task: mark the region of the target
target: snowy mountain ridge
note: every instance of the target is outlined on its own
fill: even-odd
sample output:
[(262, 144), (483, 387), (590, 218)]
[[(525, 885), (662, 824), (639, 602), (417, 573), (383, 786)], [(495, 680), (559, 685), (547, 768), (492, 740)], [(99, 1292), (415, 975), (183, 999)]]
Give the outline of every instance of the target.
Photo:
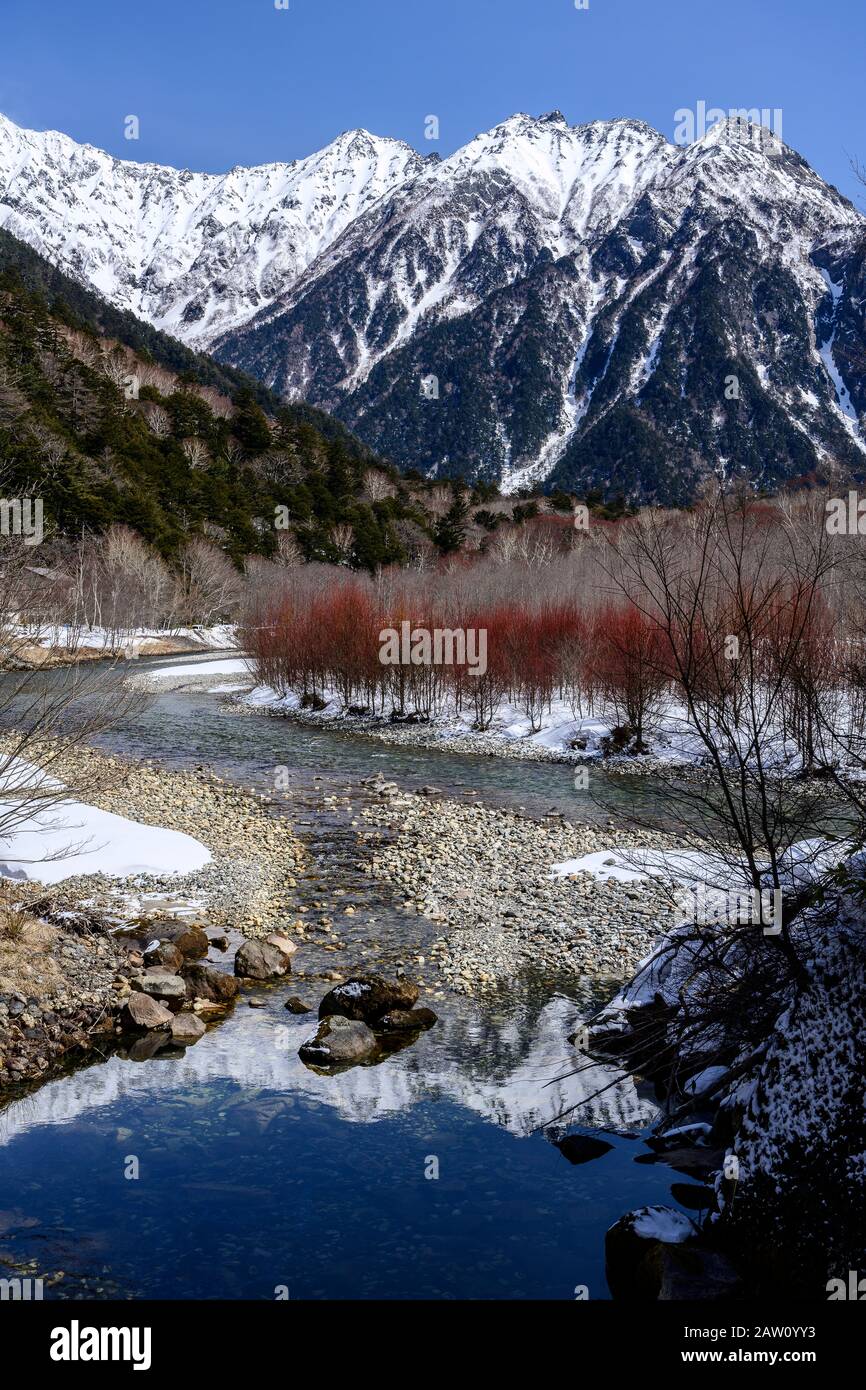
[(376, 449), (426, 473), (494, 477), (512, 489), (526, 482), (623, 493), (644, 500), (684, 501), (707, 472), (722, 467), (767, 487), (818, 471), (832, 460), (856, 469), (866, 458), (866, 342), (859, 306), (866, 294), (864, 217), (795, 153), (762, 129), (733, 119), (713, 126), (691, 146), (677, 146), (639, 120), (598, 121), (572, 128), (558, 111), (542, 117), (515, 115), (444, 159), (421, 156), (405, 144), (353, 130), (305, 160), (213, 175), (124, 162), (61, 135), (26, 133), (0, 116), (0, 224), (121, 307), (257, 376), (289, 397), (305, 399), (338, 415)]
[(122, 160), (56, 132), (39, 133), (22, 130), (0, 115), (0, 225), (112, 301), (197, 348), (206, 347), (216, 334), (245, 321), (275, 293), (293, 281), (361, 212), (424, 165), (421, 157), (400, 141), (376, 138), (365, 131), (347, 131), (325, 149), (294, 163), (235, 168), (220, 176)]

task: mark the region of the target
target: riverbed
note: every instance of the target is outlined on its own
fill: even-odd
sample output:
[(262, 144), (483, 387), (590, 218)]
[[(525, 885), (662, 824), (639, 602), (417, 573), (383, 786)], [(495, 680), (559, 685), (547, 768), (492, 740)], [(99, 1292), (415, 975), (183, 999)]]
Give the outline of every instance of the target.
[[(363, 781), (380, 771), (408, 792), (433, 783), (448, 798), (605, 823), (617, 801), (626, 813), (636, 795), (653, 796), (646, 779), (615, 778), (598, 798), (576, 787), (573, 768), (378, 744), (350, 734), (304, 728), (285, 720), (238, 716), (218, 694), (194, 687), (157, 694), (148, 708), (99, 744), (125, 758), (207, 769), (270, 796), (276, 788), (310, 855), (296, 892), (312, 923), (324, 903), (354, 909), (340, 924), (341, 943), (356, 967), (405, 970), (422, 981), (422, 999), (440, 1015), (435, 1028), (379, 1064), (325, 1077), (302, 1066), (296, 1050), (312, 1030), (310, 1018), (287, 1013), (284, 1001), (294, 993), (316, 1007), (324, 967), (344, 968), (344, 955), (325, 937), (301, 945), (291, 981), (245, 989), (231, 1015), (185, 1053), (138, 1063), (115, 1054), (55, 1078), (0, 1110), (0, 1260), (43, 1280), (49, 1298), (504, 1298), (605, 1299), (604, 1232), (625, 1210), (649, 1202), (668, 1202), (675, 1173), (663, 1165), (636, 1161), (656, 1113), (651, 1091), (604, 1067), (581, 1071), (567, 1035), (605, 999), (599, 981), (526, 970), (519, 980), (475, 998), (460, 997), (411, 957), (423, 926), (393, 891), (364, 871), (370, 857), (357, 823)], [(597, 1137), (610, 1146), (589, 1162), (574, 1164), (555, 1145), (568, 1133)], [(352, 811), (340, 803), (349, 787)]]

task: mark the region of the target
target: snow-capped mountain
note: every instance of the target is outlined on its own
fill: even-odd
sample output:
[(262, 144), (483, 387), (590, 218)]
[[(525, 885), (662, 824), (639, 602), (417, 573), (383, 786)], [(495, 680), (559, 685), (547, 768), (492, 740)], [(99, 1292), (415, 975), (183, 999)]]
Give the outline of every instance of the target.
[(675, 146), (639, 120), (619, 120), (572, 127), (555, 111), (544, 118), (516, 115), (445, 159), (423, 158), (404, 145), (354, 131), (305, 161), (212, 177), (122, 162), (54, 134), (34, 136), (0, 120), (0, 223), (115, 301), (286, 393), (330, 409), (379, 451), (429, 474), (455, 472), (503, 479), (509, 488), (531, 482), (671, 501), (685, 500), (708, 469), (738, 471), (767, 486), (818, 470), (832, 460), (862, 470), (866, 461), (866, 345), (863, 321), (865, 220), (853, 206), (767, 131), (737, 120), (720, 123), (692, 146)]
[(38, 133), (22, 130), (0, 115), (0, 225), (63, 269), (101, 292), (106, 298), (197, 348), (207, 347), (218, 334), (245, 322), (287, 288), (361, 214), (423, 166), (423, 159), (407, 145), (359, 131), (347, 132), (323, 150), (297, 162), (235, 169), (221, 176), (121, 160), (55, 132)]

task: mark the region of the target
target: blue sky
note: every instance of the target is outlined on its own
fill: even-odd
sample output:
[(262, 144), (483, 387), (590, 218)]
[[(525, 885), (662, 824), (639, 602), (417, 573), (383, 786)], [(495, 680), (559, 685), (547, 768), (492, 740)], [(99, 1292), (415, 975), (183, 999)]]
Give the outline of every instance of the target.
[[(704, 100), (709, 106), (782, 108), (784, 139), (849, 196), (866, 199), (850, 172), (851, 155), (866, 163), (866, 108), (862, 99), (866, 20), (865, 0), (600, 0), (579, 11), (572, 0), (290, 0), (286, 11), (271, 0), (4, 0), (0, 4), (0, 110), (24, 126), (59, 129), (125, 157), (217, 171), (233, 166), (302, 157), (349, 127), (360, 126), (445, 154), (519, 109), (541, 114), (558, 106), (572, 123), (624, 115), (638, 116), (673, 137), (676, 110)], [(435, 145), (424, 140), (425, 116), (438, 115), (442, 139)], [(132, 113), (140, 119), (140, 140), (124, 140), (124, 118)]]

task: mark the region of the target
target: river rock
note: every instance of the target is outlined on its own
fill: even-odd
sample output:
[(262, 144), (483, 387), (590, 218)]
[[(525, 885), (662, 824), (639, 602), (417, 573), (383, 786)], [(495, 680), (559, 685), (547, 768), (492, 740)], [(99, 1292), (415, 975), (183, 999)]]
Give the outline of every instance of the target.
[(555, 1146), (571, 1164), (578, 1165), (591, 1161), (602, 1156), (613, 1148), (612, 1144), (591, 1136), (577, 1135), (570, 1135), (555, 1142)]
[(416, 1003), (419, 995), (419, 987), (407, 979), (390, 981), (379, 975), (353, 976), (327, 993), (319, 1005), (318, 1015), (320, 1019), (337, 1015), (371, 1024), (394, 1010), (411, 1010)]
[(375, 1028), (379, 1031), (386, 1033), (410, 1032), (424, 1030), (432, 1027), (437, 1021), (437, 1015), (431, 1010), (424, 1007), (408, 1010), (395, 1009), (382, 1016), (376, 1023)]
[(181, 1001), (186, 998), (186, 986), (184, 981), (177, 975), (161, 969), (154, 969), (132, 979), (131, 983), (132, 989), (160, 1000)]
[(237, 996), (240, 987), (238, 981), (235, 977), (213, 967), (200, 963), (185, 966), (183, 974), (188, 998), (199, 998), (223, 1005), (227, 1004)]
[(299, 1050), (299, 1057), (307, 1063), (324, 1067), (357, 1063), (375, 1056), (378, 1046), (374, 1033), (366, 1024), (359, 1020), (349, 1019), (339, 1015), (322, 1018), (315, 1036), (307, 1039)]
[(196, 924), (184, 922), (165, 922), (159, 921), (148, 924), (154, 936), (160, 943), (170, 943), (177, 947), (185, 959), (192, 960), (204, 958), (208, 954), (209, 944), (206, 932)]
[(698, 1232), (689, 1218), (672, 1207), (650, 1206), (627, 1213), (607, 1231), (605, 1239), (606, 1277), (613, 1298), (628, 1301), (656, 1301), (659, 1297), (663, 1280), (663, 1252), (667, 1245), (682, 1245), (697, 1239)]
[(274, 932), (265, 937), (265, 944), (272, 946), (279, 950), (288, 958), (295, 954), (298, 948), (295, 942), (284, 932)]
[(281, 948), (263, 941), (245, 941), (237, 952), (235, 958), (234, 969), (237, 976), (259, 980), (267, 980), (285, 975), (291, 971), (290, 957)]
[(312, 1011), (310, 1006), (305, 1004), (300, 998), (294, 996), (287, 1000), (284, 1007), (292, 1013), (298, 1015), (305, 1014)]
[(153, 948), (144, 953), (148, 966), (160, 965), (172, 972), (177, 972), (182, 968), (185, 957), (178, 947), (174, 943), (167, 941), (159, 941)]
[(173, 1017), (171, 1024), (171, 1039), (175, 1044), (186, 1047), (195, 1043), (206, 1033), (205, 1025), (199, 1017), (190, 1012), (183, 1012)]
[(137, 1030), (153, 1031), (171, 1028), (173, 1017), (169, 1010), (156, 999), (145, 993), (132, 993), (127, 1000), (122, 1013), (123, 1022)]

